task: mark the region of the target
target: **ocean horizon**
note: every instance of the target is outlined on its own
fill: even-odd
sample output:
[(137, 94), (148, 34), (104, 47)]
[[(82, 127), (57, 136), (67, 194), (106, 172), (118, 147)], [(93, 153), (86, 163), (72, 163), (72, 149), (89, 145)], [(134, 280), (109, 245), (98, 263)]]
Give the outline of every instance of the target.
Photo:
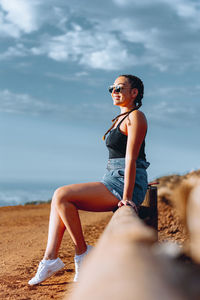
[(62, 181), (57, 182), (27, 181), (15, 181), (1, 182), (0, 185), (0, 207), (7, 206), (23, 205), (29, 203), (36, 202), (34, 203), (41, 202), (48, 202), (52, 197), (54, 190), (60, 186), (78, 182), (82, 182), (81, 180), (79, 181), (75, 180), (77, 181), (70, 182)]

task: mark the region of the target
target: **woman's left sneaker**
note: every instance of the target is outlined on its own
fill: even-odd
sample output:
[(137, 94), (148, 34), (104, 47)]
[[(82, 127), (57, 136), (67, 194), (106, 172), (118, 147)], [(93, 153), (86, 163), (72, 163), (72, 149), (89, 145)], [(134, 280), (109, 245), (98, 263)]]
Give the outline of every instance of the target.
[(39, 264), (39, 266), (36, 275), (27, 283), (30, 285), (36, 285), (44, 281), (63, 268), (64, 268), (65, 265), (60, 258), (56, 258), (58, 259), (50, 260), (42, 260)]
[(86, 252), (82, 253), (84, 254), (79, 255), (75, 255), (74, 259), (75, 265), (75, 276), (73, 281), (76, 282), (78, 281), (79, 274), (82, 262), (87, 254), (88, 254), (93, 247), (94, 246), (87, 245), (87, 249)]

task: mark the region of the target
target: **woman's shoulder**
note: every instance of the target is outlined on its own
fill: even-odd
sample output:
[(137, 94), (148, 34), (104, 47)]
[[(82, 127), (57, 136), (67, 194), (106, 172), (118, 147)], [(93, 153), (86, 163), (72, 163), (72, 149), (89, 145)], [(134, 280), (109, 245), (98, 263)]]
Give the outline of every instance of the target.
[(131, 123), (133, 123), (137, 121), (138, 122), (146, 123), (147, 125), (147, 120), (145, 115), (142, 111), (138, 110), (136, 110), (132, 111), (129, 115), (129, 116)]
[(142, 136), (146, 133), (148, 126), (146, 118), (144, 113), (138, 110), (137, 110), (130, 112), (128, 119), (127, 117), (126, 125), (127, 135), (134, 133), (132, 132), (137, 132)]

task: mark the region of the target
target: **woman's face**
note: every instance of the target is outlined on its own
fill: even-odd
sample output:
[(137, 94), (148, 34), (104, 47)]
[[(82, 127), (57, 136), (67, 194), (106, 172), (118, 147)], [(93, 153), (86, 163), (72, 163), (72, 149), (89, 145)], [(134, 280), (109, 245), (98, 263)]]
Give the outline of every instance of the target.
[(130, 84), (128, 78), (121, 76), (122, 77), (118, 77), (115, 81), (113, 87), (120, 86), (120, 92), (116, 91), (114, 87), (112, 93), (113, 104), (119, 106), (130, 108), (133, 108), (134, 106), (134, 101), (137, 96), (138, 92), (138, 90), (134, 88), (135, 89), (132, 89)]

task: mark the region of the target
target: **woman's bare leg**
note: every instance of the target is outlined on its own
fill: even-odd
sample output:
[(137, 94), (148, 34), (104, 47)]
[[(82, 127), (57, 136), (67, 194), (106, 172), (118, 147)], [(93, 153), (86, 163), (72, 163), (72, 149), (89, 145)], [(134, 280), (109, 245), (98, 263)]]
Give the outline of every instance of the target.
[(50, 215), (49, 222), (48, 239), (46, 249), (44, 256), (44, 259), (53, 259), (57, 258), (61, 242), (66, 228), (61, 218), (60, 217), (55, 205), (52, 202)]
[(61, 242), (66, 227), (75, 245), (75, 251), (77, 255), (84, 253), (86, 250), (86, 244), (83, 235), (82, 229), (78, 212), (78, 209), (83, 210), (100, 212), (113, 210), (116, 206), (118, 202), (118, 200), (102, 183), (98, 182), (90, 183), (75, 184), (58, 188), (55, 192), (52, 201), (49, 230), (47, 247), (44, 258), (49, 259), (53, 259), (57, 257), (58, 252)]

